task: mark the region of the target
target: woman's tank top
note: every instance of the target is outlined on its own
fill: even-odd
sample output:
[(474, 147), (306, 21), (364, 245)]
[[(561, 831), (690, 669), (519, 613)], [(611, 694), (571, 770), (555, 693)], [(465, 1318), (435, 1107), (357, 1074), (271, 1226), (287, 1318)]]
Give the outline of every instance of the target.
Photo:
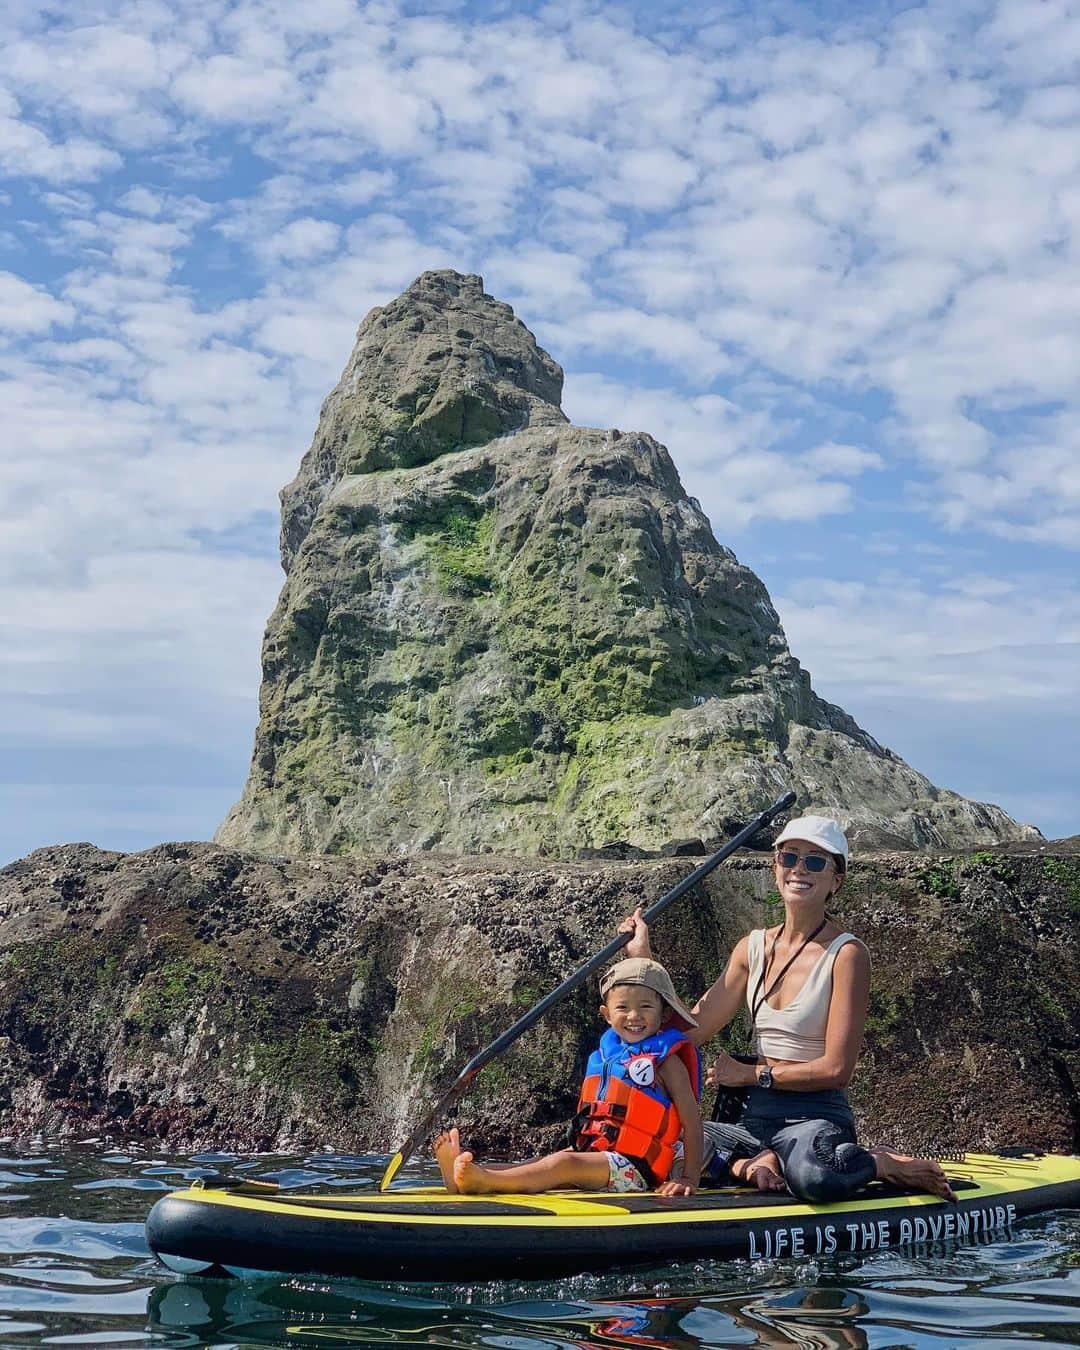
[[(836, 954), (845, 943), (860, 941), (853, 934), (845, 932), (837, 936), (820, 956), (794, 1000), (780, 1011), (759, 998), (769, 982), (767, 980), (757, 995), (756, 1038), (758, 1051), (771, 1059), (808, 1062), (824, 1055), (827, 1023), (832, 990), (832, 975)], [(749, 978), (747, 988), (747, 1002), (753, 1014), (753, 1003), (767, 949), (765, 930), (752, 930), (748, 939)]]

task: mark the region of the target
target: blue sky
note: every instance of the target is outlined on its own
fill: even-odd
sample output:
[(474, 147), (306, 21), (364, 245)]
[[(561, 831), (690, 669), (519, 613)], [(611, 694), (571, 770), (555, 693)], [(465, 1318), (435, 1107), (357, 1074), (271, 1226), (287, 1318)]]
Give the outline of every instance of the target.
[(0, 28), (0, 361), (3, 683), (0, 704), (0, 860), (67, 839), (133, 849), (164, 839), (209, 837), (245, 777), (255, 719), (260, 635), (282, 581), (276, 553), (277, 490), (292, 477), (364, 314), (432, 266), (480, 272), (566, 368), (565, 411), (580, 423), (650, 431), (666, 443), (721, 539), (761, 575), (818, 690), (941, 785), (996, 803), (1054, 837), (1079, 831), (1080, 419), (1076, 377), (1080, 300), (1080, 15), (1058, 0), (900, 5), (405, 4), (275, 0), (69, 3), (52, 9), (16, 0)]

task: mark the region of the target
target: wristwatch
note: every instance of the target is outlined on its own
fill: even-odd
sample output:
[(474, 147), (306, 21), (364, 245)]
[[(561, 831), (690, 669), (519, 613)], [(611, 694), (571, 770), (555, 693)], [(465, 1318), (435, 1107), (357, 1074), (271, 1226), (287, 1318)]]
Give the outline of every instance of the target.
[(764, 1089), (771, 1089), (774, 1087), (772, 1069), (767, 1063), (759, 1069), (757, 1076), (757, 1086)]

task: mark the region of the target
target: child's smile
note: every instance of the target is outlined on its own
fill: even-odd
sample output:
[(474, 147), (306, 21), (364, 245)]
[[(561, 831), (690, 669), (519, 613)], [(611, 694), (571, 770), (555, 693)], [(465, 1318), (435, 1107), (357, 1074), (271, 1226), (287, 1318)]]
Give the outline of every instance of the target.
[(661, 1029), (667, 1007), (660, 995), (648, 987), (640, 985), (618, 985), (609, 990), (600, 1011), (610, 1026), (627, 1043), (636, 1043), (655, 1034)]

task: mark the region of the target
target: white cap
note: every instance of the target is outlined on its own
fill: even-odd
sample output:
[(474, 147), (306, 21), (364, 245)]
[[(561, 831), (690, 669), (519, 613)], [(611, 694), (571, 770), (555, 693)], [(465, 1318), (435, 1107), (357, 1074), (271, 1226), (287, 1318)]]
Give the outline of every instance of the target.
[(775, 841), (775, 845), (794, 840), (802, 840), (817, 846), (830, 854), (842, 856), (846, 865), (849, 854), (849, 848), (847, 840), (839, 824), (833, 819), (815, 815), (807, 815), (793, 820), (784, 826)]

